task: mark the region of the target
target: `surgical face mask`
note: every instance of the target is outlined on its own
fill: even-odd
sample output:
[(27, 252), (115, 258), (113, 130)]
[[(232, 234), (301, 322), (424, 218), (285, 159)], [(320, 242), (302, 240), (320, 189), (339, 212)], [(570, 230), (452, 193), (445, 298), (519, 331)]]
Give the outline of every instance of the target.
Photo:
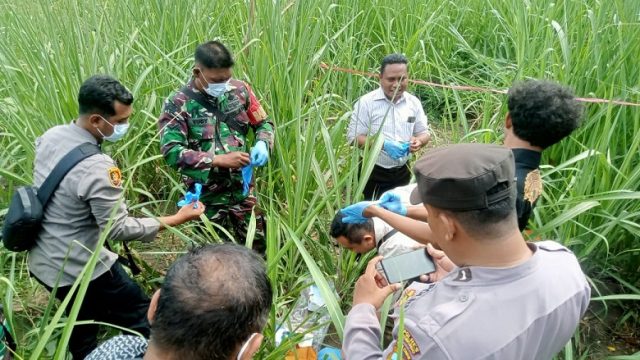
[(243, 345), (240, 350), (237, 356), (237, 360), (241, 360), (241, 359), (249, 344), (252, 340), (257, 334), (258, 333), (253, 333), (249, 338)]
[(103, 139), (111, 142), (115, 142), (121, 139), (125, 136), (127, 132), (129, 127), (129, 123), (122, 124), (118, 124), (114, 125), (107, 121), (104, 117), (100, 116), (100, 118), (113, 127), (114, 130), (112, 134), (108, 136), (106, 136), (99, 130), (101, 129), (97, 129), (99, 133), (103, 136)]
[(218, 83), (210, 83), (205, 80), (207, 79), (204, 79), (204, 74), (203, 76), (201, 71), (200, 73), (206, 85), (205, 87), (204, 85), (204, 91), (209, 95), (213, 97), (218, 98), (220, 97), (228, 90), (229, 86), (229, 81)]
[(208, 83), (207, 87), (205, 88), (205, 92), (209, 95), (213, 97), (218, 98), (225, 94), (228, 88), (229, 81), (226, 82), (222, 83)]

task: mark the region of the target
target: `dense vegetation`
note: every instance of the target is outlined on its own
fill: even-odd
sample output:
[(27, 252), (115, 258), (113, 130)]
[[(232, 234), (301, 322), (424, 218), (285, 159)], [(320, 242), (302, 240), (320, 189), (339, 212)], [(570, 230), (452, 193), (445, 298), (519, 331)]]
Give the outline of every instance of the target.
[[(159, 154), (156, 120), (165, 97), (189, 78), (196, 44), (218, 37), (236, 52), (235, 76), (250, 82), (277, 125), (276, 149), (267, 168), (258, 171), (261, 204), (268, 216), (268, 268), (277, 296), (262, 357), (281, 360), (291, 342), (274, 349), (273, 328), (289, 316), (288, 311), (311, 275), (327, 297), (334, 331), (341, 336), (344, 315), (349, 308), (352, 287), (366, 260), (335, 249), (328, 234), (328, 223), (339, 207), (356, 200), (365, 184), (357, 178), (360, 154), (346, 144), (345, 131), (353, 101), (377, 85), (375, 78), (321, 69), (321, 63), (376, 73), (380, 58), (387, 53), (400, 52), (409, 56), (411, 77), (447, 84), (464, 84), (499, 89), (507, 89), (514, 80), (546, 77), (572, 86), (580, 96), (620, 99), (640, 103), (640, 2), (628, 0), (566, 0), (562, 1), (500, 0), (255, 1), (121, 1), (38, 0), (25, 2), (0, 0), (0, 216), (4, 213), (14, 187), (31, 182), (35, 138), (54, 125), (67, 122), (77, 116), (76, 96), (80, 83), (95, 72), (112, 74), (129, 87), (136, 97), (132, 128), (126, 139), (106, 149), (122, 166), (129, 205), (137, 215), (172, 213), (182, 188)], [(587, 103), (584, 123), (577, 132), (543, 154), (545, 192), (532, 218), (530, 238), (557, 239), (575, 251), (593, 286), (592, 313), (560, 357), (569, 358), (602, 357), (611, 338), (627, 344), (618, 353), (640, 336), (640, 243), (640, 107)], [(24, 255), (2, 251), (0, 257), (0, 296), (26, 358), (62, 356), (71, 324), (36, 282), (29, 278)], [(453, 142), (500, 142), (506, 97), (492, 92), (457, 91), (416, 85), (410, 89), (422, 99), (434, 130), (434, 145)], [(225, 236), (219, 227), (209, 227), (210, 237), (194, 237), (186, 226), (137, 251), (168, 256), (194, 242)], [(149, 287), (157, 286), (164, 265), (155, 263), (138, 279)], [(371, 172), (375, 151), (382, 147), (381, 140), (364, 154), (363, 169)], [(595, 342), (590, 330), (602, 327), (608, 332), (601, 343)], [(615, 308), (620, 318), (608, 321)]]

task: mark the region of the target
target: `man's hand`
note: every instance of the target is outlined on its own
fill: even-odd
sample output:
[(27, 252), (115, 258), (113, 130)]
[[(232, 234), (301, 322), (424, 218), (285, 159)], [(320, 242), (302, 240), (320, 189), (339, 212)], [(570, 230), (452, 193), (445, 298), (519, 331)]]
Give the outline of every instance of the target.
[(427, 251), (434, 261), (436, 267), (436, 271), (430, 274), (421, 276), (421, 281), (430, 282), (436, 282), (441, 280), (446, 277), (448, 273), (454, 269), (456, 265), (449, 259), (443, 251), (435, 249), (431, 244), (427, 244)]
[(348, 224), (358, 224), (367, 222), (367, 217), (364, 216), (364, 212), (366, 208), (374, 204), (376, 202), (368, 201), (363, 201), (346, 207), (340, 210), (340, 211), (343, 216), (342, 222)]
[(192, 220), (198, 219), (200, 215), (204, 213), (206, 207), (199, 200), (196, 207), (194, 203), (187, 204), (181, 207), (176, 214), (179, 222), (182, 223)]
[(383, 149), (392, 159), (397, 160), (409, 154), (409, 144), (391, 140), (385, 139), (383, 145)]
[(376, 269), (376, 265), (382, 260), (383, 256), (377, 256), (371, 260), (368, 264), (364, 274), (360, 276), (360, 277), (356, 283), (353, 298), (353, 306), (364, 303), (373, 305), (377, 310), (381, 307), (385, 299), (396, 290), (400, 289), (400, 284), (386, 284), (386, 280), (384, 278)]
[(269, 156), (267, 145), (265, 141), (258, 141), (255, 145), (251, 151), (251, 163), (256, 166), (264, 166), (268, 162)]
[(227, 168), (236, 169), (249, 164), (251, 161), (249, 154), (244, 152), (240, 152), (236, 151), (225, 154), (215, 155), (213, 159), (212, 165), (215, 167)]
[(380, 199), (379, 206), (390, 211), (406, 217), (407, 211), (406, 205), (402, 204), (400, 196), (398, 194), (391, 192), (386, 192)]
[(421, 140), (415, 137), (411, 137), (409, 150), (410, 150), (411, 153), (413, 153), (417, 151), (424, 145)]

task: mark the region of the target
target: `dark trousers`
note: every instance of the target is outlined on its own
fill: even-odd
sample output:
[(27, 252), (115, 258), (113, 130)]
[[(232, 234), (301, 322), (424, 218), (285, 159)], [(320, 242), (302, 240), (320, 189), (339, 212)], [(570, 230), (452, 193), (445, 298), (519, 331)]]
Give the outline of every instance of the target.
[(371, 174), (367, 182), (363, 192), (365, 200), (377, 200), (381, 194), (396, 187), (409, 184), (411, 178), (411, 174), (407, 165), (406, 164), (402, 166), (388, 169), (375, 165)]
[[(148, 338), (151, 333), (147, 316), (150, 300), (137, 283), (132, 280), (117, 261), (108, 271), (89, 283), (87, 290), (77, 317), (77, 321), (92, 320), (104, 322), (116, 325), (136, 331)], [(75, 359), (83, 359), (93, 350), (97, 347), (99, 326), (93, 324), (89, 325), (75, 325), (70, 338), (69, 349)], [(71, 290), (71, 286), (58, 287), (55, 294), (56, 298), (62, 301)], [(67, 314), (71, 310), (76, 294), (65, 310)], [(50, 291), (50, 287), (44, 286)]]

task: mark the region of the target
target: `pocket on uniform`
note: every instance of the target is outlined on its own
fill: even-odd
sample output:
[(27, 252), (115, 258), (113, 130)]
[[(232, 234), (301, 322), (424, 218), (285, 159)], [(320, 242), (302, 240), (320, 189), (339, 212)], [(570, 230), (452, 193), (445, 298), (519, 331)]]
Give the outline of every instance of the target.
[(214, 127), (210, 122), (208, 117), (198, 117), (189, 119), (188, 123), (189, 135), (189, 143), (195, 143), (203, 141), (212, 141), (214, 138)]

